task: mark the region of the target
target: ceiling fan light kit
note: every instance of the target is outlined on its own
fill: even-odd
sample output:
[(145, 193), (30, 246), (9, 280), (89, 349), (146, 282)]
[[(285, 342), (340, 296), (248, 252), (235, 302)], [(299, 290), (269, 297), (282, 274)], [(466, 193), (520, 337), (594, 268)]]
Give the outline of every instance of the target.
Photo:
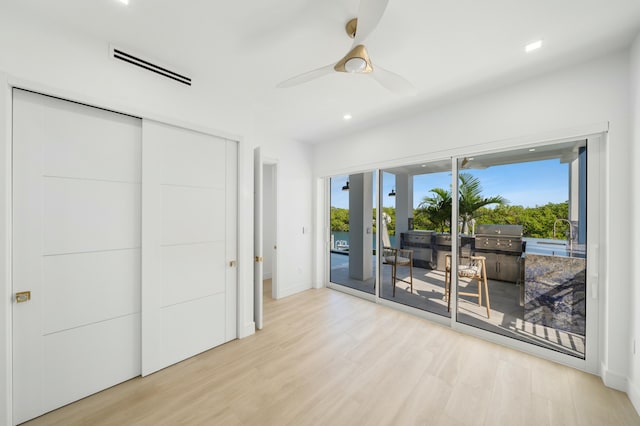
[(360, 73), (369, 73), (373, 71), (373, 67), (370, 60), (368, 53), (364, 45), (357, 45), (343, 58), (334, 66), (334, 70), (339, 72)]
[(415, 89), (409, 82), (399, 75), (379, 67), (374, 68), (366, 48), (363, 43), (379, 23), (387, 6), (388, 0), (361, 0), (358, 14), (359, 18), (353, 18), (346, 23), (345, 30), (348, 36), (354, 39), (351, 49), (344, 57), (335, 64), (325, 66), (296, 76), (279, 83), (276, 87), (283, 88), (295, 86), (318, 78), (333, 72), (339, 72), (369, 75), (382, 86), (392, 92), (404, 94), (415, 94)]

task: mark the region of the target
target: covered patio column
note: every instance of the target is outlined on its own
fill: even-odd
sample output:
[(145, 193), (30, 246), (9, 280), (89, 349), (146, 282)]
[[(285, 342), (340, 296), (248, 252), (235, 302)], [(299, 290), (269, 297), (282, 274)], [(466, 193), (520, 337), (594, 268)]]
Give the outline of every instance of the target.
[(413, 219), (413, 177), (407, 173), (396, 173), (396, 222), (395, 226), (396, 244), (400, 248), (400, 240), (401, 234), (413, 228), (409, 226), (409, 222)]
[(373, 263), (373, 221), (372, 217), (373, 203), (373, 173), (361, 173), (349, 176), (349, 273), (350, 278), (364, 281), (373, 277), (373, 273), (372, 269)]

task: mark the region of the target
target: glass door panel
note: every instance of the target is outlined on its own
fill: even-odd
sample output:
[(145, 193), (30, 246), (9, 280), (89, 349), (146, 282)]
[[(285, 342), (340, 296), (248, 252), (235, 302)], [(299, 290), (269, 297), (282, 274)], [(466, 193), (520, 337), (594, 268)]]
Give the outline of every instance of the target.
[(375, 209), (377, 188), (375, 176), (375, 171), (344, 176), (331, 177), (330, 210), (330, 282), (371, 294), (375, 294), (376, 259), (375, 248), (375, 221), (376, 213)]
[(418, 309), (449, 317), (448, 303), (445, 294), (445, 260), (451, 249), (451, 160), (423, 163), (383, 170), (381, 174), (381, 193), (382, 207), (380, 241), (379, 245), (383, 254), (380, 258), (381, 278), (380, 297)]
[(458, 263), (456, 276), (458, 299), (456, 321), (581, 358), (585, 357), (586, 295), (586, 215), (587, 149), (585, 140), (458, 159)]

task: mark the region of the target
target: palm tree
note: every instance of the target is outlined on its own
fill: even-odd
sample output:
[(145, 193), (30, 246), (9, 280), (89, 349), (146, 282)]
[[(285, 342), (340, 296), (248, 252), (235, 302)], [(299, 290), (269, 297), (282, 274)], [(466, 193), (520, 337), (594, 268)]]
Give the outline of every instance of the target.
[(417, 207), (424, 210), (434, 224), (440, 227), (440, 232), (444, 232), (446, 227), (450, 222), (452, 211), (452, 200), (451, 191), (441, 188), (434, 188), (429, 191), (435, 194), (432, 196), (425, 196), (422, 201)]
[[(458, 192), (459, 194), (459, 216), (462, 220), (462, 233), (468, 233), (468, 224), (475, 216), (477, 210), (488, 205), (495, 204), (507, 204), (508, 200), (501, 196), (497, 196), (482, 198), (482, 188), (479, 179), (468, 173), (460, 173), (459, 176), (460, 183)], [(444, 233), (445, 227), (449, 224), (452, 213), (452, 191), (441, 188), (434, 188), (429, 191), (435, 195), (424, 197), (418, 207), (424, 210), (434, 224), (440, 226), (440, 231)]]
[(484, 198), (482, 196), (482, 188), (479, 179), (469, 173), (460, 173), (459, 176), (460, 183), (459, 188), (459, 216), (462, 220), (462, 233), (468, 233), (468, 224), (475, 216), (476, 211), (481, 208), (493, 204), (507, 204), (508, 200), (501, 196), (495, 196)]

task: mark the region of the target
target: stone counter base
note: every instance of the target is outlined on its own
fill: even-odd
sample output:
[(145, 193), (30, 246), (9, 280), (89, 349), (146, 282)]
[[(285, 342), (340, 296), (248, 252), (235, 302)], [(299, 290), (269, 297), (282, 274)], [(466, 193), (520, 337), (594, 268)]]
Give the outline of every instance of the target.
[(527, 254), (525, 261), (525, 286), (524, 291), (525, 305), (524, 319), (529, 322), (542, 325), (556, 329), (574, 333), (584, 336), (586, 321), (586, 263), (584, 258), (555, 257), (543, 255)]

